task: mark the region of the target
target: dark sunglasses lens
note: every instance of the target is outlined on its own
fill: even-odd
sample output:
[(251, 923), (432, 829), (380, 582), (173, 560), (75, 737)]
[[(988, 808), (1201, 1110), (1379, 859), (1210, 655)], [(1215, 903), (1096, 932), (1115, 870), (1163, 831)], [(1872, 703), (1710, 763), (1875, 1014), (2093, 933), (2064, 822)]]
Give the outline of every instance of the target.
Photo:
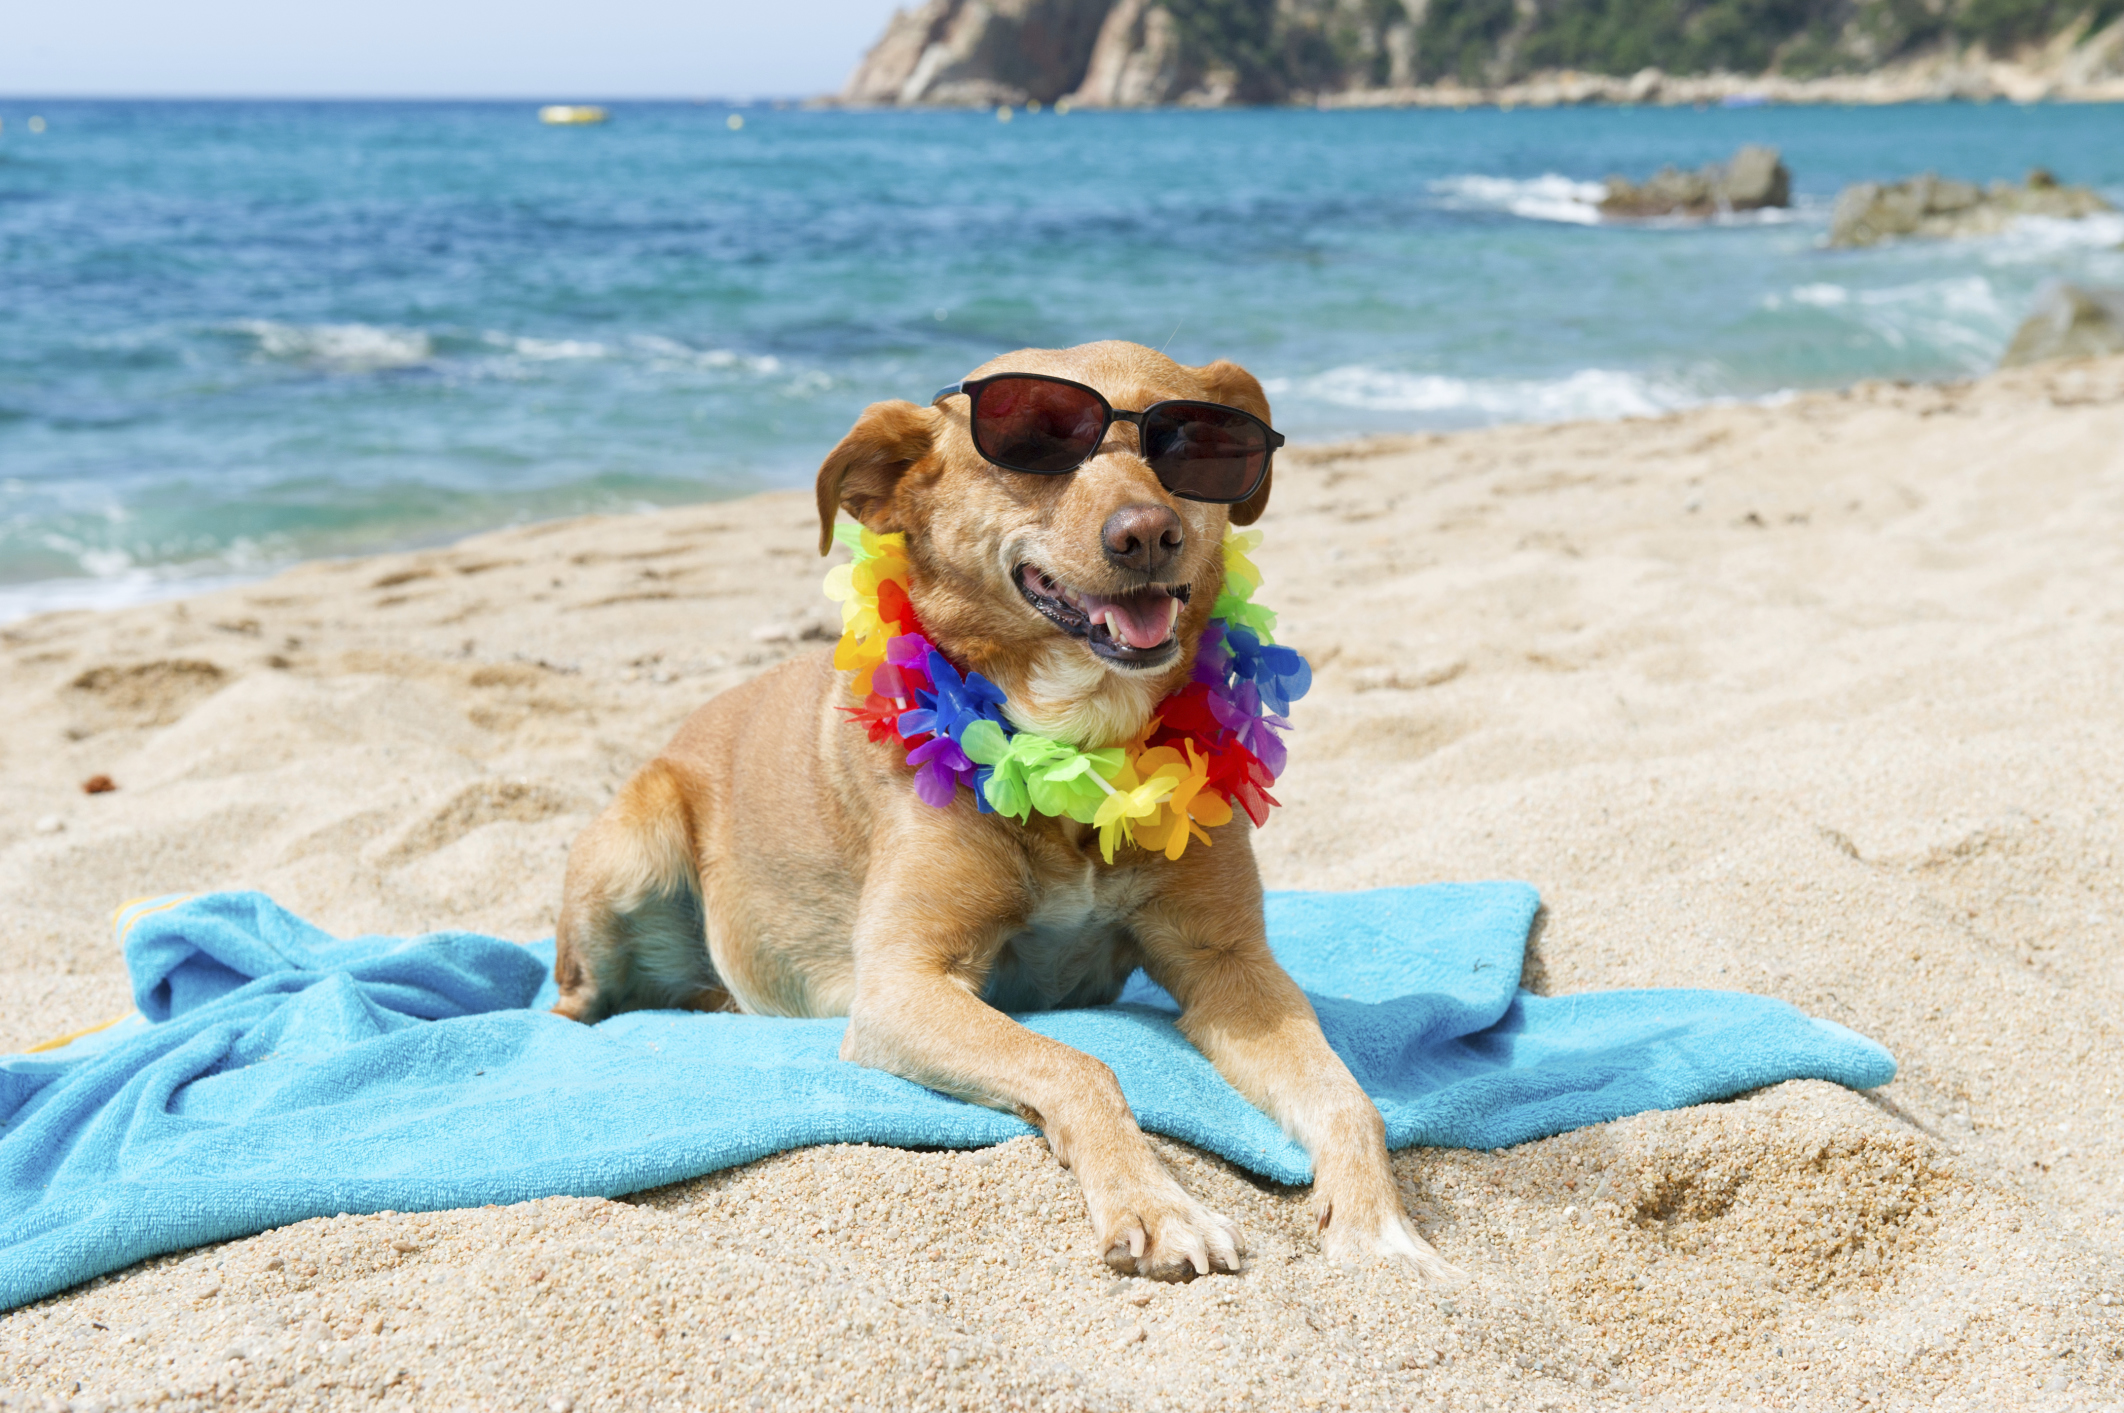
[(1175, 494), (1204, 501), (1229, 503), (1243, 500), (1257, 488), (1270, 452), (1267, 431), (1250, 416), (1233, 409), (1207, 403), (1167, 403), (1147, 414), (1142, 428), (1144, 455), (1164, 486)]
[(1073, 470), (1094, 451), (1105, 430), (1106, 410), (1089, 390), (1065, 384), (1033, 379), (1005, 378), (984, 385), (974, 403), (972, 428), (976, 446), (989, 461), (1013, 470), (1052, 474)]

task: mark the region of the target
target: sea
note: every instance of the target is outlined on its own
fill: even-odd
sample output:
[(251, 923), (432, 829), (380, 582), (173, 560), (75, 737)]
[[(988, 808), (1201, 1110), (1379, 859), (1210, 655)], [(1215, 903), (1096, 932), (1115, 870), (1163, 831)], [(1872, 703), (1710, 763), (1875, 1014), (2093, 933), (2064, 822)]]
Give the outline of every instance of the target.
[[(1192, 362), (1231, 357), (1263, 378), (1280, 428), (1296, 441), (1502, 422), (1624, 417), (1878, 378), (1951, 379), (1993, 368), (2018, 323), (2055, 281), (2124, 284), (2124, 217), (2025, 222), (1995, 239), (1825, 249), (1830, 205), (1845, 183), (1930, 171), (1987, 182), (2043, 166), (2124, 206), (2124, 108), (2038, 104), (1425, 111), (845, 112), (766, 103), (613, 103), (602, 126), (544, 127), (533, 103), (24, 101), (0, 96), (0, 620), (54, 608), (116, 605), (259, 575), (298, 559), (435, 543), (490, 526), (799, 487), (867, 402), (926, 396), (1002, 350), (1124, 337)], [(1721, 160), (1743, 143), (1776, 144), (1794, 173), (1794, 207), (1709, 223), (1604, 224), (1595, 209), (1601, 177)]]

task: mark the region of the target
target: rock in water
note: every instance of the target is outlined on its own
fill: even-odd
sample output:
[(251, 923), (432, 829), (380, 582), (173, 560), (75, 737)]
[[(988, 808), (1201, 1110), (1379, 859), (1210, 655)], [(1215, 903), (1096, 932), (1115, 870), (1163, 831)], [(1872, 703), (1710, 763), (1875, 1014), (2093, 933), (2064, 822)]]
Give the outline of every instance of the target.
[(1869, 246), (1898, 236), (1963, 237), (1996, 234), (2022, 215), (2074, 219), (2114, 209), (2088, 187), (2061, 185), (2047, 169), (2033, 169), (2022, 186), (1995, 181), (1989, 189), (1928, 173), (1896, 183), (1861, 182), (1846, 188), (1839, 196), (1832, 215), (1830, 246)]
[(1702, 219), (1724, 212), (1790, 206), (1790, 175), (1776, 148), (1750, 145), (1740, 148), (1726, 164), (1710, 164), (1694, 173), (1667, 166), (1640, 185), (1619, 176), (1611, 176), (1599, 208), (1605, 217), (1628, 219), (1680, 216)]
[(1741, 147), (1725, 167), (1724, 194), (1725, 203), (1733, 210), (1746, 210), (1789, 207), (1791, 178), (1777, 148), (1755, 145)]
[(2033, 315), (2022, 324), (2002, 358), (2000, 367), (2009, 368), (2057, 358), (2084, 357), (2124, 353), (2124, 289), (2101, 288), (2091, 289), (2063, 284), (2048, 294)]

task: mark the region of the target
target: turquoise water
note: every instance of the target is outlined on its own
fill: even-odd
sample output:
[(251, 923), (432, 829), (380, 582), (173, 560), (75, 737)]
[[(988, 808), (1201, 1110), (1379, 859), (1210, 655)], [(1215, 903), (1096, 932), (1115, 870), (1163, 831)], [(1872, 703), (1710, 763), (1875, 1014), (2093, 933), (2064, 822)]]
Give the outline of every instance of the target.
[[(513, 520), (659, 504), (808, 482), (821, 456), (869, 400), (925, 394), (1002, 349), (1121, 336), (1189, 361), (1232, 356), (1261, 375), (1292, 438), (1643, 412), (1878, 376), (1937, 378), (1987, 369), (2044, 285), (2061, 277), (2124, 284), (2124, 218), (2029, 225), (1991, 241), (1822, 250), (1829, 201), (1844, 182), (1931, 169), (1984, 180), (2043, 164), (2124, 201), (2124, 109), (2110, 107), (1392, 112), (1265, 111), (1041, 114), (812, 112), (708, 105), (617, 105), (603, 128), (545, 129), (519, 104), (0, 102), (0, 617), (58, 604), (119, 602), (310, 556), (426, 542)], [(1795, 212), (1696, 229), (1593, 225), (1589, 181), (1722, 157), (1744, 140), (1780, 144), (1796, 174)]]

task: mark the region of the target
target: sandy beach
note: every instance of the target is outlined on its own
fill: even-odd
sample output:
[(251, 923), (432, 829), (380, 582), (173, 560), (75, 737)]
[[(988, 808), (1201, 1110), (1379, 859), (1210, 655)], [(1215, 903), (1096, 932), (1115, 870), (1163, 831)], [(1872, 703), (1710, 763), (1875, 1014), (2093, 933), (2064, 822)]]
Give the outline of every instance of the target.
[[(1285, 452), (1258, 557), (1287, 640), (1315, 662), (1276, 816), (1256, 842), (1269, 887), (1352, 888), (1452, 879), (1525, 878), (1546, 898), (1526, 984), (1549, 995), (1618, 987), (1731, 987), (1783, 998), (1887, 1044), (1902, 1073), (1868, 1095), (1807, 1081), (1684, 1112), (1652, 1113), (1500, 1152), (1409, 1150), (1395, 1159), (1411, 1213), (1470, 1284), (1445, 1293), (1397, 1270), (1330, 1267), (1313, 1246), (1305, 1198), (1160, 1139), (1180, 1181), (1248, 1227), (1249, 1271), (1170, 1288), (1111, 1277), (1094, 1254), (1074, 1180), (1032, 1139), (977, 1153), (810, 1149), (620, 1201), (565, 1198), (474, 1211), (341, 1216), (159, 1259), (0, 1318), (0, 1407), (1045, 1409), (2114, 1408), (2124, 1405), (2124, 939), (2124, 359), (2042, 366), (1959, 386), (1882, 385), (1618, 422), (1498, 429)], [(0, 626), (0, 1044), (11, 1051), (125, 1012), (131, 999), (105, 918), (122, 901), (163, 891), (257, 887), (336, 933), (471, 928), (529, 941), (551, 932), (570, 839), (699, 702), (830, 635), (808, 491), (645, 514), (529, 525), (426, 551), (314, 563), (209, 597)]]

